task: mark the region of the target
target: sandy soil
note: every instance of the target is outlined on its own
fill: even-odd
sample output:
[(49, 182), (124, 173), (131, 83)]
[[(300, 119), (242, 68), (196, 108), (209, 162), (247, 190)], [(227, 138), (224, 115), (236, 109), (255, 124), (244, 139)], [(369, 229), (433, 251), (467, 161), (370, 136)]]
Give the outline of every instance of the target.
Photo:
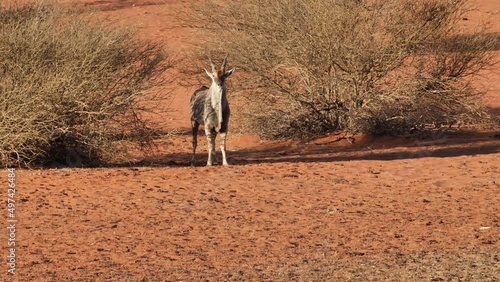
[[(160, 154), (148, 160), (146, 166), (93, 169), (63, 169), (17, 170), (16, 276), (8, 275), (5, 262), (0, 271), (0, 281), (342, 281), (500, 281), (500, 141), (498, 132), (463, 132), (438, 135), (425, 140), (358, 136), (354, 145), (333, 135), (306, 144), (295, 142), (265, 142), (251, 135), (231, 135), (228, 142), (230, 167), (188, 167), (191, 149), (188, 114), (188, 101), (193, 88), (177, 88), (172, 105), (176, 111), (163, 118), (181, 132)], [(68, 0), (69, 3), (90, 7), (102, 13), (104, 20), (137, 26), (144, 37), (165, 40), (170, 52), (178, 53), (190, 48), (189, 41), (195, 33), (174, 20), (174, 15), (183, 9), (185, 1), (146, 1), (132, 0), (114, 1)], [(500, 32), (500, 2), (494, 0), (478, 1), (478, 8), (466, 22), (471, 25), (483, 18), (494, 18), (494, 32)], [(500, 70), (489, 71), (478, 83), (490, 90), (487, 103), (496, 113), (500, 107)], [(200, 137), (198, 160), (200, 164), (206, 160), (205, 137)], [(2, 239), (2, 258), (8, 256), (7, 239)], [(0, 238), (8, 238), (8, 230), (1, 228)], [(2, 180), (7, 178), (7, 171), (1, 171)]]

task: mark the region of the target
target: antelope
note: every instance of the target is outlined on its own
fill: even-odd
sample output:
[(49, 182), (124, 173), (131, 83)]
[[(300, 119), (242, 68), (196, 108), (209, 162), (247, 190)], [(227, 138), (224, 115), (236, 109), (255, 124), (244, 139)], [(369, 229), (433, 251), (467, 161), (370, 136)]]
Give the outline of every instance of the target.
[(215, 148), (215, 140), (218, 133), (220, 133), (220, 148), (222, 153), (223, 163), (224, 167), (228, 165), (226, 157), (226, 140), (228, 129), (230, 113), (229, 103), (227, 97), (225, 80), (234, 72), (235, 68), (226, 71), (227, 57), (226, 55), (220, 68), (216, 68), (210, 57), (211, 72), (204, 70), (212, 81), (210, 88), (203, 86), (194, 92), (191, 98), (190, 104), (191, 112), (191, 120), (193, 140), (192, 142), (193, 148), (193, 153), (191, 161), (192, 166), (196, 165), (195, 155), (197, 144), (198, 129), (200, 124), (204, 125), (204, 129), (206, 134), (208, 146), (208, 155), (207, 166), (211, 166), (216, 163)]

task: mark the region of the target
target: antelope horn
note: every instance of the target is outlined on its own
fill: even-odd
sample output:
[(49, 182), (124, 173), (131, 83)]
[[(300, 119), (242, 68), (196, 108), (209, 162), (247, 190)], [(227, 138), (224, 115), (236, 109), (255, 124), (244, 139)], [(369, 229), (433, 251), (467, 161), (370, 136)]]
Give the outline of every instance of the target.
[(223, 61), (222, 65), (221, 69), (222, 67), (223, 72), (225, 72), (227, 61), (228, 54), (227, 56), (227, 53)]
[(207, 55), (208, 59), (209, 59), (212, 71), (213, 72), (215, 72), (216, 68), (213, 62), (212, 61), (212, 60), (209, 55)]

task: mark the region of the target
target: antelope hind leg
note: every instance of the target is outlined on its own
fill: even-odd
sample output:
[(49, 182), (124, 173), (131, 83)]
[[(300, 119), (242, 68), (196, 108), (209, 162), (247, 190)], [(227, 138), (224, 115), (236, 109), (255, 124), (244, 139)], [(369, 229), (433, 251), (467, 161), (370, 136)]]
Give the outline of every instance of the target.
[(192, 121), (192, 129), (193, 141), (192, 139), (193, 152), (191, 160), (191, 166), (195, 166), (196, 164), (196, 160), (195, 156), (197, 144), (197, 138), (199, 126), (199, 123), (195, 121)]

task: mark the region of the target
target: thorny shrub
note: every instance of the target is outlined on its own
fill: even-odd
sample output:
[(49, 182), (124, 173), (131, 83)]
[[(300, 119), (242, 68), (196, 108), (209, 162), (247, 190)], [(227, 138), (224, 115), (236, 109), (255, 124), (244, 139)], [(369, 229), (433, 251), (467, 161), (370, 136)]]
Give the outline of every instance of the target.
[(209, 35), (197, 40), (199, 57), (210, 51), (221, 56), (228, 52), (230, 60), (246, 74), (237, 87), (244, 98), (240, 108), (250, 129), (267, 138), (292, 138), (305, 139), (323, 133), (340, 131), (398, 135), (424, 131), (430, 128), (457, 123), (473, 123), (489, 118), (480, 102), (481, 93), (470, 86), (471, 78), (492, 64), (492, 51), (497, 39), (483, 29), (473, 31), (460, 29), (460, 23), (468, 9), (467, 0), (358, 0), (265, 0), (223, 1), (211, 0), (194, 6), (197, 15), (190, 20)]
[(146, 148), (152, 138), (152, 131), (143, 115), (146, 111), (156, 111), (155, 102), (165, 96), (146, 91), (165, 82), (161, 74), (170, 67), (169, 59), (159, 43), (141, 41), (135, 37), (133, 30), (110, 26), (95, 20), (93, 16), (79, 11), (69, 11), (55, 5), (38, 2), (30, 2), (22, 5), (0, 7), (0, 105), (1, 109), (0, 124), (0, 165), (5, 166), (50, 165), (57, 163), (65, 165), (101, 165), (124, 151), (123, 141), (130, 140), (140, 148)]

